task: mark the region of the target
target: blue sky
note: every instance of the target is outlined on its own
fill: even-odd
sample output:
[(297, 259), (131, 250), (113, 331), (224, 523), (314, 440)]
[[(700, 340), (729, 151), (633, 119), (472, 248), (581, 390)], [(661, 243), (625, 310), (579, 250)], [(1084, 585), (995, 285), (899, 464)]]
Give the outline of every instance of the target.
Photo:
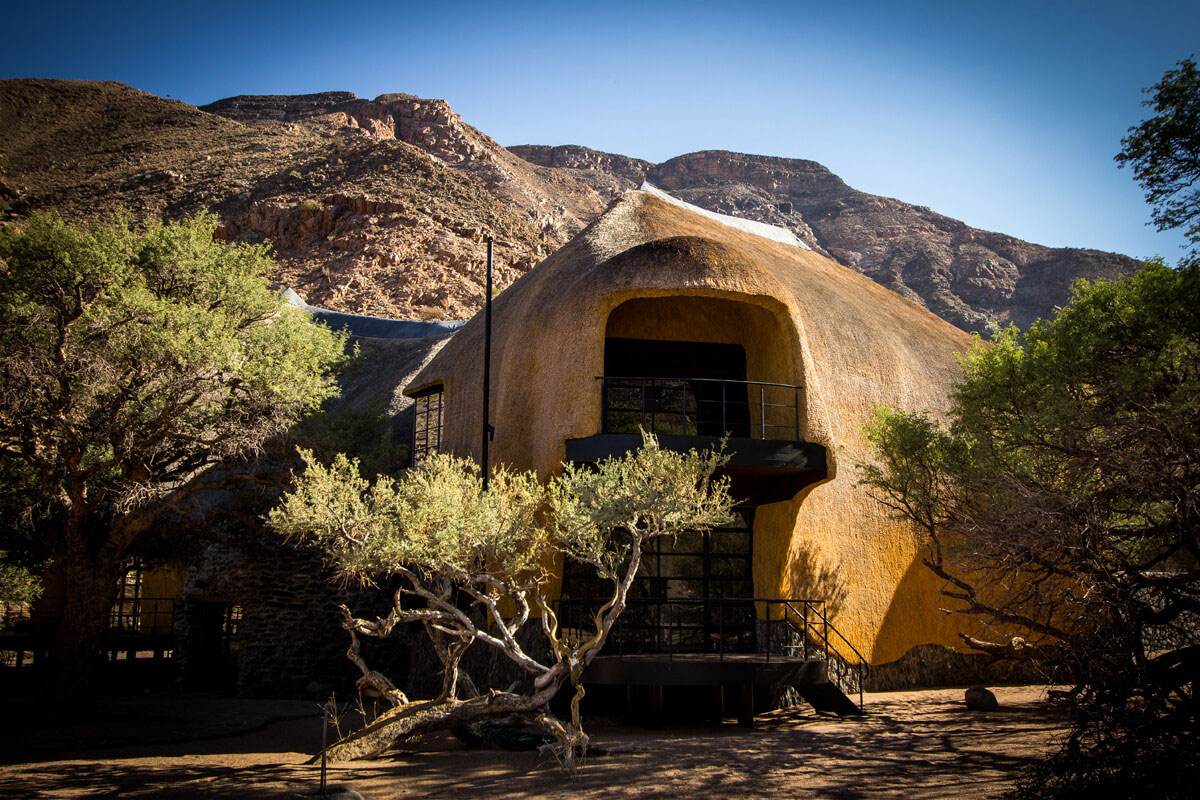
[(924, 205), (968, 223), (1042, 243), (1178, 258), (1182, 235), (1154, 232), (1139, 187), (1111, 161), (1127, 128), (1145, 117), (1140, 89), (1156, 82), (1176, 61), (1200, 50), (1199, 0), (1120, 2), (854, 2), (709, 2), (505, 3), (227, 2), (46, 2), (6, 8), (0, 51), (0, 77), (44, 77), (118, 80), (149, 92), (200, 104), (231, 95), (349, 90), (365, 98), (396, 91), (447, 99), (464, 119), (503, 143), (579, 144), (657, 161), (695, 150), (718, 149), (819, 160), (856, 188)]

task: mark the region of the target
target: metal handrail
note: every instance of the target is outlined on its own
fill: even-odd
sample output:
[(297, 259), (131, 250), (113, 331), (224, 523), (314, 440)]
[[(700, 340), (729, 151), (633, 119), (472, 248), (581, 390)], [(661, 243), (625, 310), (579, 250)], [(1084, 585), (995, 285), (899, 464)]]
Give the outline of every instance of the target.
[[(863, 688), (870, 666), (859, 650), (829, 621), (824, 600), (807, 600), (798, 598), (700, 597), (696, 598), (634, 598), (626, 601), (626, 608), (654, 608), (653, 620), (646, 624), (630, 624), (630, 617), (621, 617), (613, 631), (618, 658), (624, 658), (627, 637), (620, 635), (626, 631), (639, 629), (654, 633), (653, 649), (646, 640), (636, 651), (640, 653), (659, 653), (671, 660), (677, 655), (698, 652), (713, 653), (722, 661), (727, 653), (748, 652), (761, 653), (769, 663), (776, 652), (775, 636), (770, 627), (772, 622), (784, 622), (796, 635), (797, 643), (777, 645), (781, 651), (801, 649), (805, 660), (815, 651), (825, 660), (828, 678), (847, 694), (858, 691), (860, 711), (864, 703)], [(605, 602), (608, 598), (565, 598), (557, 602), (561, 630), (565, 633), (591, 621), (590, 611)], [(726, 607), (737, 605), (753, 609), (752, 621), (733, 626), (734, 640), (727, 636)], [(663, 609), (681, 606), (704, 608), (704, 622), (683, 624), (679, 614), (668, 615), (667, 624), (663, 624)], [(693, 645), (680, 645), (685, 633), (699, 634), (705, 646), (716, 645), (715, 649), (695, 650)], [(749, 650), (738, 648), (736, 644), (746, 632), (752, 633)], [(858, 661), (851, 663), (842, 648), (830, 644), (831, 636), (842, 643)], [(711, 623), (707, 610), (709, 606), (717, 606), (721, 610), (716, 624)], [(764, 641), (759, 641), (758, 622), (767, 622)], [(771, 606), (779, 606), (784, 610), (778, 619), (773, 618)], [(853, 670), (856, 685), (849, 685), (847, 670)], [(765, 621), (758, 611), (758, 603), (766, 606)], [(573, 607), (578, 609), (579, 617), (574, 621), (569, 610)]]
[[(662, 434), (674, 427), (670, 419), (681, 419), (685, 435), (699, 432), (702, 427), (719, 430), (723, 434), (737, 433), (734, 438), (767, 439), (769, 430), (788, 441), (800, 441), (800, 385), (732, 379), (673, 377), (595, 376), (601, 383), (602, 401), (602, 432), (611, 433), (614, 426), (612, 416), (620, 414), (637, 415), (640, 429)], [(611, 403), (611, 389), (637, 393), (636, 403), (622, 406)], [(693, 384), (720, 385), (720, 398), (701, 396)], [(789, 402), (768, 402), (767, 389), (791, 391)], [(673, 397), (664, 405), (664, 394), (656, 390), (679, 391), (682, 397)], [(750, 387), (758, 386), (758, 397), (753, 399)], [(731, 398), (728, 386), (745, 387), (732, 392), (735, 396)], [(792, 411), (781, 418), (780, 411)], [(769, 423), (767, 409), (774, 409), (771, 414)], [(719, 406), (719, 419), (714, 408)], [(788, 422), (777, 422), (782, 418), (786, 418)]]
[(690, 377), (639, 376), (595, 376), (595, 380), (660, 381), (675, 381), (698, 382), (729, 383), (736, 384), (769, 386), (794, 389), (802, 389), (804, 385), (797, 385), (759, 381)]
[[(142, 597), (128, 600), (118, 600), (110, 610), (105, 629), (105, 634), (132, 634), (149, 636), (169, 633), (173, 630), (176, 608), (176, 598)], [(39, 601), (39, 614), (34, 615), (30, 607), (8, 614), (1, 628), (5, 630), (14, 629), (26, 630), (53, 629), (58, 625), (65, 597), (48, 597)]]
[(118, 601), (110, 612), (106, 633), (148, 636), (158, 635), (164, 632), (170, 633), (173, 628), (175, 612), (175, 598), (137, 598), (132, 600)]
[[(841, 663), (856, 670), (856, 686), (859, 696), (859, 706), (861, 711), (864, 703), (863, 690), (864, 683), (870, 672), (870, 665), (865, 657), (836, 627), (829, 623), (824, 611), (820, 611), (824, 625), (824, 643), (827, 668), (832, 664)], [(854, 655), (857, 660), (852, 665), (843, 653), (839, 652), (840, 648), (831, 648), (828, 643), (828, 637), (830, 633), (834, 634)], [(797, 612), (789, 602), (786, 607), (807, 623), (804, 615)], [(837, 657), (837, 662), (829, 658), (831, 653)], [(845, 691), (846, 686), (838, 686)]]

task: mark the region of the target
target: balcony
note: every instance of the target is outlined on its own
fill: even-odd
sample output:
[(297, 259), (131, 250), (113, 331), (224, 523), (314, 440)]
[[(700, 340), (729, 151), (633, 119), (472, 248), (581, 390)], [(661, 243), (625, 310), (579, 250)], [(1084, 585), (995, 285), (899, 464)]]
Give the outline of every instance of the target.
[(602, 433), (638, 434), (642, 429), (659, 435), (705, 436), (721, 437), (726, 432), (732, 438), (767, 439), (800, 442), (800, 386), (784, 384), (703, 378), (676, 379), (672, 378), (599, 377), (602, 394), (603, 416)]
[(706, 378), (643, 377), (597, 377), (601, 400), (601, 433), (585, 438), (566, 440), (566, 458), (576, 463), (592, 463), (607, 457), (619, 457), (641, 445), (641, 429), (657, 435), (662, 448), (681, 451), (717, 447), (724, 437), (729, 461), (721, 471), (732, 479), (735, 499), (755, 505), (789, 499), (805, 486), (826, 477), (826, 455), (823, 446), (803, 441), (801, 434), (802, 386), (786, 384)]

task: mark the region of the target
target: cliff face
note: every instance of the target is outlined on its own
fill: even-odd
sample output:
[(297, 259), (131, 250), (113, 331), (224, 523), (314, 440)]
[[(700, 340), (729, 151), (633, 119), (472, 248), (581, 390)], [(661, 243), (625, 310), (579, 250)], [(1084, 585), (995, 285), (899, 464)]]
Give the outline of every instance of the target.
[(358, 131), (377, 141), (400, 141), (416, 147), (475, 180), (498, 199), (522, 213), (542, 236), (559, 243), (566, 241), (600, 213), (605, 205), (596, 192), (552, 169), (543, 169), (513, 154), (461, 119), (444, 100), (419, 98), (406, 94), (386, 94), (369, 101), (340, 91), (300, 96), (245, 96), (229, 98), (199, 108), (249, 125), (274, 120), (304, 124), (316, 121)]
[[(585, 224), (559, 198), (575, 198), (582, 210), (594, 215), (602, 206), (591, 190), (555, 172), (525, 163), (460, 121), (441, 101), (390, 100), (373, 104), (343, 92), (290, 98), (235, 98), (215, 105), (231, 114), (226, 117), (134, 90), (122, 84), (75, 81), (6, 80), (0, 88), (0, 216), (18, 220), (34, 209), (55, 209), (72, 218), (100, 218), (121, 207), (136, 216), (159, 215), (174, 217), (210, 209), (221, 218), (220, 234), (231, 240), (270, 243), (278, 259), (273, 281), (294, 287), (311, 303), (345, 311), (403, 318), (467, 318), (483, 303), (484, 232), (491, 231), (497, 240), (497, 284), (503, 288)], [(408, 114), (385, 128), (388, 108)], [(515, 179), (502, 186), (510, 161)], [(404, 141), (405, 136), (435, 152)]]
[(651, 162), (621, 155), (605, 153), (576, 145), (567, 145), (554, 147), (537, 145), (522, 145), (508, 148), (511, 152), (532, 163), (562, 171), (583, 184), (589, 186), (608, 203), (614, 200), (621, 194), (638, 186), (654, 166)]
[(1069, 283), (1077, 277), (1109, 277), (1136, 268), (1131, 258), (1088, 250), (1056, 250), (977, 230), (924, 208), (856, 191), (816, 162), (713, 151), (689, 154), (658, 164), (577, 146), (505, 148), (461, 119), (446, 102), (393, 93), (367, 101), (345, 91), (293, 96), (239, 96), (197, 108), (109, 82), (3, 80), (0, 91), (0, 217), (19, 220), (36, 208), (54, 208), (73, 218), (97, 217), (122, 207), (135, 215), (177, 216), (209, 209), (221, 218), (221, 234), (231, 240), (270, 243), (277, 255), (276, 283), (293, 286), (311, 303), (339, 310), (403, 318), (467, 318), (483, 304), (483, 238), (489, 230), (497, 240), (497, 283), (501, 289), (596, 218), (608, 203), (645, 179), (695, 205), (789, 228), (814, 249), (866, 274), (967, 330), (982, 330), (991, 320), (1026, 323), (1067, 301)]
[(968, 331), (984, 331), (990, 322), (1026, 324), (1068, 302), (1070, 285), (1076, 278), (1111, 278), (1137, 269), (1136, 260), (1102, 251), (1044, 247), (1001, 234), (976, 229), (923, 207), (854, 190), (822, 165), (809, 161), (715, 151), (692, 153), (656, 165), (576, 147), (519, 146), (509, 149), (537, 164), (567, 168), (578, 179), (598, 187), (608, 181), (627, 189), (644, 179), (686, 201), (707, 209), (787, 227), (814, 249), (929, 308), (943, 318)]

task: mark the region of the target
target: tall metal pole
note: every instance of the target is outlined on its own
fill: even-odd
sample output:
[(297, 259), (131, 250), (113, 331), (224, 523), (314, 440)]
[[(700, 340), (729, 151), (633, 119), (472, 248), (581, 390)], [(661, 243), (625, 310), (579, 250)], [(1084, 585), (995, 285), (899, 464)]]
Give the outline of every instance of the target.
[(321, 761), (320, 781), (319, 790), (321, 796), (326, 795), (327, 785), (327, 738), (329, 723), (330, 710), (329, 705), (332, 701), (332, 697), (323, 708), (323, 715)]
[(493, 239), (490, 234), (487, 238), (487, 259), (485, 305), (485, 322), (483, 368), (482, 423), (482, 483), (484, 492), (488, 490), (490, 469), (489, 460), (489, 443), (494, 431), (490, 423), (490, 368), (493, 268)]

